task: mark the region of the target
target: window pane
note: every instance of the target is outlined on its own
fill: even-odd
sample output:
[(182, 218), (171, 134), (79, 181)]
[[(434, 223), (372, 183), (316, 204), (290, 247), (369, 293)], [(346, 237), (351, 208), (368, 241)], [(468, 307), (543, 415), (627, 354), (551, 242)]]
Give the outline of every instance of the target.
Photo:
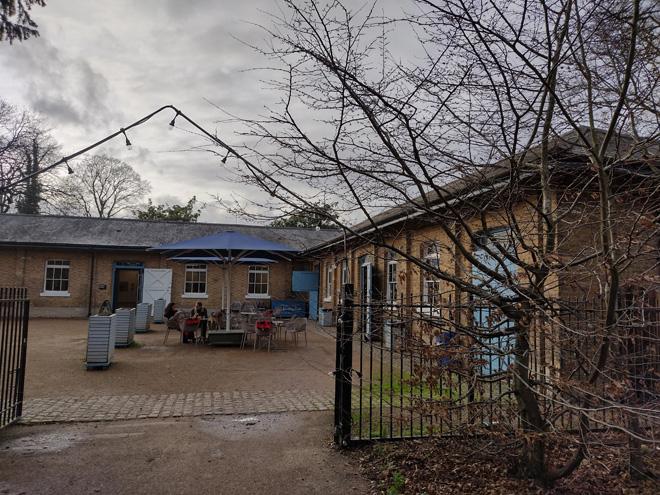
[(248, 269), (248, 294), (253, 294), (264, 295), (268, 294), (269, 267), (255, 266), (250, 266)]
[(64, 292), (68, 291), (69, 269), (69, 261), (65, 260), (47, 260), (46, 262), (44, 282), (44, 290), (54, 292)]
[(184, 293), (189, 294), (206, 294), (206, 289), (207, 269), (206, 265), (186, 265)]

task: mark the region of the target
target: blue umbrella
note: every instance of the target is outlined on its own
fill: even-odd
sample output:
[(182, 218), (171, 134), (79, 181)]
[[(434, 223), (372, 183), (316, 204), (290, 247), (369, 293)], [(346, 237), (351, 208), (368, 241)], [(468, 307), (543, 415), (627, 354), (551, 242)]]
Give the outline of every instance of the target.
[[(226, 264), (223, 259), (213, 256), (202, 257), (188, 256), (178, 256), (170, 258), (170, 259), (177, 262), (195, 263), (204, 264)], [(276, 261), (268, 258), (255, 258), (247, 257), (234, 260), (234, 264), (250, 264), (255, 265), (276, 263)]]
[(285, 259), (292, 259), (298, 251), (296, 249), (261, 239), (245, 235), (232, 231), (226, 231), (206, 236), (150, 248), (148, 249), (169, 255), (171, 259), (178, 258), (214, 258), (213, 263), (225, 264), (228, 268), (228, 289), (226, 313), (227, 317), (227, 328), (229, 328), (230, 311), (229, 304), (231, 300), (231, 269), (233, 265), (250, 258)]

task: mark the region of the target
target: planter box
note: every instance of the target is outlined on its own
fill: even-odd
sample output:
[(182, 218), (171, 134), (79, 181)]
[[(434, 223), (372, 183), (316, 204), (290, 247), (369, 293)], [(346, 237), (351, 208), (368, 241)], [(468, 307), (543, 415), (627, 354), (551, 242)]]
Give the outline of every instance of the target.
[(91, 316), (89, 319), (88, 338), (87, 343), (86, 362), (87, 370), (90, 367), (103, 367), (104, 369), (112, 362), (114, 355), (116, 324), (116, 314), (108, 316)]
[(125, 347), (130, 345), (134, 341), (134, 337), (136, 322), (136, 310), (133, 308), (120, 308), (115, 311), (116, 326), (115, 324), (115, 347)]
[(161, 298), (154, 301), (153, 312), (153, 323), (164, 323), (164, 315), (163, 315), (166, 305), (166, 300)]
[(140, 332), (147, 332), (150, 328), (150, 324), (152, 308), (152, 303), (138, 303), (136, 311), (136, 320), (135, 331), (139, 333)]

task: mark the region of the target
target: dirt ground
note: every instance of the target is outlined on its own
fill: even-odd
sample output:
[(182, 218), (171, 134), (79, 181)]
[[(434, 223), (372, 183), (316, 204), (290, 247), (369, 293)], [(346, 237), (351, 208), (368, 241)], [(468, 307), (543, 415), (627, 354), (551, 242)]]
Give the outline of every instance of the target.
[[(369, 484), (359, 473), (359, 466), (332, 445), (332, 411), (275, 414), (233, 415), (38, 425), (12, 425), (0, 431), (0, 494), (123, 494), (146, 493), (173, 494), (324, 494), (369, 493)], [(85, 359), (87, 320), (36, 319), (30, 321), (26, 373), (25, 399), (68, 397), (91, 397), (142, 394), (154, 395), (197, 392), (284, 390), (332, 390), (335, 382), (327, 373), (334, 368), (334, 341), (321, 333), (308, 331), (308, 344), (270, 352), (179, 343), (176, 331), (163, 346), (165, 325), (153, 325), (150, 333), (136, 334), (134, 347), (115, 349), (115, 359), (106, 370), (94, 369), (86, 372)]]

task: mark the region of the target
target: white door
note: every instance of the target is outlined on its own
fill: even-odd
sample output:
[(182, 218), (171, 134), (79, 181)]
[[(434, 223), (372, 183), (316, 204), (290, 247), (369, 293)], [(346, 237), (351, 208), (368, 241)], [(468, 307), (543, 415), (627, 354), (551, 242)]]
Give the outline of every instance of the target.
[(171, 297), (172, 269), (144, 269), (144, 278), (142, 300), (143, 303), (151, 303), (153, 309), (155, 301), (160, 298), (164, 299), (166, 306), (170, 301)]
[(371, 305), (372, 301), (372, 283), (373, 269), (370, 255), (366, 255), (362, 257), (360, 264), (361, 268), (360, 274), (361, 316), (361, 323), (363, 331), (367, 340), (371, 340), (372, 324), (372, 309)]

